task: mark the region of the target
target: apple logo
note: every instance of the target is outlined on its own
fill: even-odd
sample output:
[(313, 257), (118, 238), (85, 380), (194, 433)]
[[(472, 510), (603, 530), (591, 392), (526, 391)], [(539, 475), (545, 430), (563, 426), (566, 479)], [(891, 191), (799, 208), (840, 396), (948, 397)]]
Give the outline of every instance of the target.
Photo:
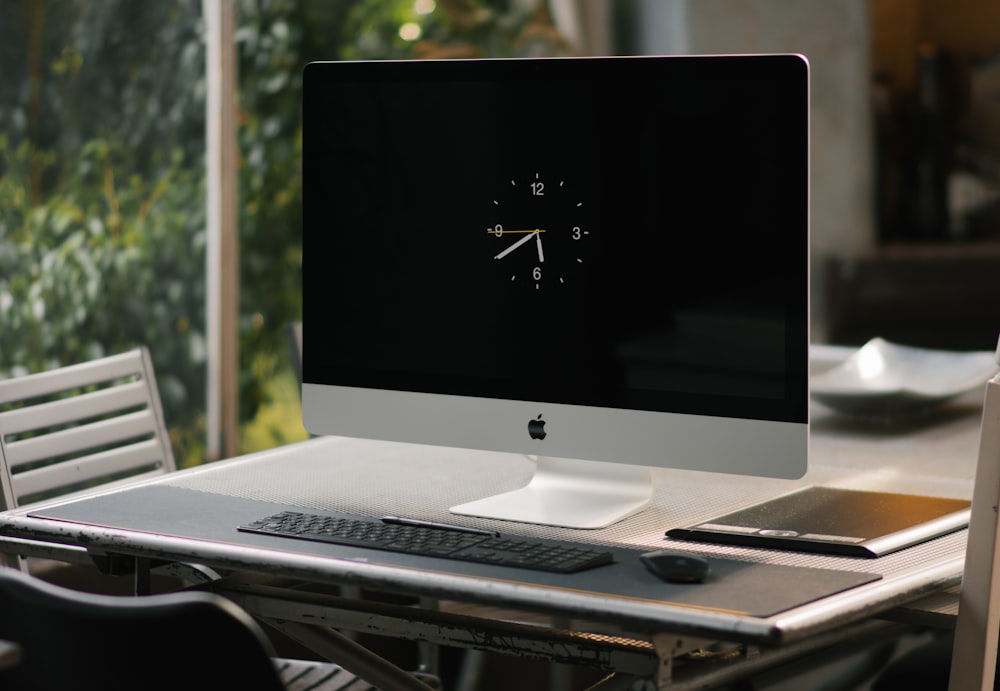
[(537, 418), (529, 421), (528, 428), (529, 435), (532, 439), (541, 440), (546, 437), (545, 422), (542, 418), (542, 414), (539, 414)]

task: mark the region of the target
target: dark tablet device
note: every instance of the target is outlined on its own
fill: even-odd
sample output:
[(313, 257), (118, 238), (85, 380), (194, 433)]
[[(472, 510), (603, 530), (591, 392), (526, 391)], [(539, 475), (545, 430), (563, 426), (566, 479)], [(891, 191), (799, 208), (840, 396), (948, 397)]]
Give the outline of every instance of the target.
[(685, 540), (875, 558), (965, 528), (969, 522), (970, 502), (966, 500), (812, 486), (698, 524), (666, 531), (666, 537)]

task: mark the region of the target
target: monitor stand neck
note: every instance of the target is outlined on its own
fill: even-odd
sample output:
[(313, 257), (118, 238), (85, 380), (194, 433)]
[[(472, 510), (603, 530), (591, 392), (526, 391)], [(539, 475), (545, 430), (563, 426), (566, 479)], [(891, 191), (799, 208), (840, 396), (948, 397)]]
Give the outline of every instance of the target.
[(570, 528), (593, 529), (606, 527), (641, 510), (649, 504), (652, 496), (652, 481), (649, 467), (549, 457), (537, 457), (537, 466), (533, 476), (527, 485), (519, 489), (452, 507), (450, 511), (456, 514)]

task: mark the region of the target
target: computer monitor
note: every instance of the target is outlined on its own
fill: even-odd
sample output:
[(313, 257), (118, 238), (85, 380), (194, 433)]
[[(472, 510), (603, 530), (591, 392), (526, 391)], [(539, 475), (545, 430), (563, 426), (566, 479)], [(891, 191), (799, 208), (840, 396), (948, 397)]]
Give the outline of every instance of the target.
[(450, 508), (453, 513), (576, 528), (601, 528), (643, 509), (651, 499), (651, 466), (794, 479), (806, 471), (808, 434), (808, 64), (801, 55), (576, 58), (312, 63), (305, 68), (303, 87), (303, 418), (309, 432), (537, 456), (537, 471), (525, 488)]

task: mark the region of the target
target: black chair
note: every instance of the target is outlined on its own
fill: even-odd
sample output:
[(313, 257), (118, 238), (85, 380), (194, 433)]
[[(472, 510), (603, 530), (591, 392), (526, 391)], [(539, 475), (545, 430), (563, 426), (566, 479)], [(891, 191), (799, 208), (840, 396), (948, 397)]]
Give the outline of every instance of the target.
[(950, 632), (937, 635), (929, 642), (915, 647), (897, 658), (878, 675), (870, 687), (872, 691), (894, 691), (904, 689), (921, 689), (943, 691), (948, 690), (954, 638)]
[(275, 658), (271, 643), (258, 623), (231, 601), (210, 592), (180, 591), (141, 597), (84, 594), (51, 584), (16, 569), (0, 568), (0, 639), (19, 648), (20, 656), (5, 669), (0, 669), (0, 689), (7, 691), (50, 691), (63, 688), (75, 691), (106, 691), (163, 690), (206, 691), (211, 689), (267, 691), (357, 689), (373, 688), (336, 664)]

